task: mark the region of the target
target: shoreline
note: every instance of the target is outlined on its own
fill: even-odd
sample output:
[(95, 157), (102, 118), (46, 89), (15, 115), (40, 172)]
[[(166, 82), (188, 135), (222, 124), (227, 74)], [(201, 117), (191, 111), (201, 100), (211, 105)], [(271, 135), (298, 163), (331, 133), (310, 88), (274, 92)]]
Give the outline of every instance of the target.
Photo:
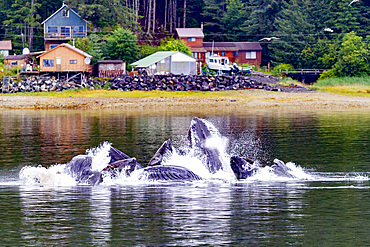
[(230, 95), (220, 96), (204, 96), (152, 97), (59, 97), (37, 96), (0, 96), (0, 109), (57, 110), (69, 110), (78, 109), (82, 110), (93, 109), (117, 109), (134, 111), (146, 109), (147, 110), (198, 110), (206, 107), (207, 109), (240, 110), (260, 108), (287, 108), (307, 110), (323, 109), (340, 110), (361, 109), (370, 110), (370, 97), (358, 96), (348, 96), (325, 92), (271, 92), (247, 90), (242, 90)]

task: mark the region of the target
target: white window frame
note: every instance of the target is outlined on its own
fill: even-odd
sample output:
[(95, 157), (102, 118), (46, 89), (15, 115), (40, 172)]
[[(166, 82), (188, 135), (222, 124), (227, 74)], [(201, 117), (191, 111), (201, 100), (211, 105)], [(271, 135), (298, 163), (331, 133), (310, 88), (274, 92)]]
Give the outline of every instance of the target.
[(67, 9), (63, 10), (62, 11), (62, 17), (67, 18), (69, 17), (69, 10)]
[(247, 59), (256, 59), (256, 51), (252, 51), (248, 52), (247, 50), (245, 57)]

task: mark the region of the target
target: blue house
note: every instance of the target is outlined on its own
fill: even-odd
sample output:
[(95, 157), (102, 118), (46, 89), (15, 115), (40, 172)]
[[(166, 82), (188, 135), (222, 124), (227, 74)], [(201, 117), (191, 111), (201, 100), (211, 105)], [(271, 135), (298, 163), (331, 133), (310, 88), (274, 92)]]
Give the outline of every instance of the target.
[(44, 21), (42, 23), (44, 26), (44, 35), (45, 49), (46, 51), (50, 50), (63, 43), (66, 43), (71, 40), (78, 38), (87, 36), (88, 28), (88, 22), (81, 17), (74, 9), (70, 8), (65, 4), (63, 3), (62, 7), (55, 12)]

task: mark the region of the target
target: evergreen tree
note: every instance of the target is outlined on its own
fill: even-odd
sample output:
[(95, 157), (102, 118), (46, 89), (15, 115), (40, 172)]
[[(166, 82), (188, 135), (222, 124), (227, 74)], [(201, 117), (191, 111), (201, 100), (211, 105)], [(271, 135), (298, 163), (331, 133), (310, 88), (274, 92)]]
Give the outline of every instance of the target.
[(297, 0), (290, 3), (284, 3), (284, 9), (279, 14), (275, 22), (277, 29), (274, 34), (281, 39), (268, 45), (269, 49), (273, 50), (273, 61), (277, 63), (286, 63), (291, 64), (296, 68), (301, 67), (302, 65), (301, 54), (302, 50), (306, 48), (315, 42), (315, 25), (310, 15), (315, 6), (314, 5), (315, 1), (311, 0)]
[[(370, 31), (369, 23), (370, 19), (369, 13), (369, 1), (365, 1), (361, 1), (355, 4), (349, 5), (349, 1), (330, 0), (326, 8), (326, 13), (321, 17), (321, 21), (317, 23), (324, 23), (326, 27), (333, 29), (335, 33), (348, 33), (352, 31), (356, 33), (364, 33)], [(364, 4), (363, 2), (368, 2)]]
[[(268, 37), (272, 37), (276, 30), (274, 23), (276, 18), (280, 12), (282, 8), (282, 0), (248, 0), (246, 4), (246, 9), (247, 17), (242, 26), (243, 31), (243, 35), (240, 39), (240, 41), (250, 41), (255, 42), (263, 38)], [(261, 46), (263, 49), (262, 64), (266, 64), (272, 60), (272, 50), (268, 48), (269, 42), (261, 42)]]
[(204, 9), (202, 14), (204, 19), (204, 33), (206, 33), (206, 35), (205, 39), (211, 41), (223, 41), (227, 38), (226, 37), (222, 23), (222, 21), (224, 14), (226, 10), (226, 4), (225, 0), (204, 0)]
[(242, 25), (246, 18), (246, 13), (244, 3), (239, 0), (228, 0), (227, 6), (226, 7), (226, 11), (222, 20), (222, 26), (225, 31), (226, 36), (225, 39), (227, 41), (245, 41), (240, 36), (244, 35), (243, 34)]
[(35, 37), (42, 39), (42, 31), (40, 23), (41, 16), (36, 12), (41, 5), (35, 0), (15, 0), (10, 7), (10, 9), (6, 10), (7, 15), (7, 19), (3, 23), (7, 28), (5, 32), (5, 39), (10, 38), (12, 41), (14, 49), (12, 50), (20, 54), (23, 48), (28, 47), (31, 51), (33, 50), (34, 38)]
[(82, 17), (88, 21), (90, 21), (97, 30), (103, 30), (110, 31), (116, 29), (120, 27), (133, 29), (136, 24), (133, 20), (133, 10), (127, 6), (128, 1), (118, 0), (70, 0), (66, 2), (70, 7), (77, 8), (79, 13)]
[(199, 28), (204, 20), (203, 19), (202, 13), (204, 6), (204, 1), (196, 0), (187, 0), (187, 23), (186, 27), (191, 28)]
[(275, 20), (280, 12), (282, 8), (283, 4), (282, 5), (283, 0), (248, 0), (246, 7), (247, 12), (248, 16), (247, 20), (243, 24), (243, 28), (247, 35), (247, 39), (251, 41), (255, 41), (265, 37), (271, 36), (276, 30), (275, 24)]

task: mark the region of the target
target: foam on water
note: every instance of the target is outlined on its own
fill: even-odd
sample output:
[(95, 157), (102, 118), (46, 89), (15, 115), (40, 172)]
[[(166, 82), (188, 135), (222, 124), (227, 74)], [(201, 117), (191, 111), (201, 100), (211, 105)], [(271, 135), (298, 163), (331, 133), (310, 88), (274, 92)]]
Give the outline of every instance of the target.
[[(185, 145), (179, 148), (184, 152), (176, 152), (176, 146), (171, 156), (163, 158), (162, 165), (172, 165), (185, 167), (204, 179), (203, 181), (196, 181), (196, 183), (203, 183), (206, 181), (237, 182), (236, 178), (230, 166), (230, 155), (227, 151), (229, 142), (227, 138), (222, 136), (212, 123), (204, 121), (212, 136), (206, 139), (205, 146), (210, 149), (215, 150), (223, 168), (214, 173), (209, 172), (206, 162), (197, 154), (200, 154), (194, 144), (192, 149)], [(347, 176), (346, 174), (339, 174), (333, 177), (333, 173), (324, 174), (320, 174), (313, 172), (309, 172), (300, 166), (288, 161), (287, 166), (290, 177), (285, 177), (276, 175), (271, 167), (267, 166), (257, 169), (256, 173), (245, 180), (246, 182), (257, 181), (291, 181), (295, 180), (310, 181), (342, 181), (346, 180), (355, 181), (369, 181), (369, 174), (367, 173)], [(47, 168), (40, 166), (27, 166), (22, 168), (19, 174), (20, 182), (27, 184), (37, 184), (55, 186), (73, 186), (77, 184), (73, 177), (65, 172), (66, 164), (57, 164)], [(101, 172), (110, 162), (109, 151), (112, 146), (110, 142), (104, 142), (98, 147), (87, 150), (85, 154), (92, 158), (92, 170)], [(169, 183), (169, 182), (148, 181), (143, 174), (143, 170), (136, 170), (129, 175), (131, 176), (126, 176), (124, 172), (113, 178), (109, 176), (103, 177), (103, 185), (126, 184)], [(234, 153), (231, 149), (230, 153)]]
[(36, 167), (30, 166), (26, 166), (22, 168), (19, 174), (20, 179), (23, 183), (28, 184), (37, 184), (55, 186), (72, 186), (78, 183), (69, 175), (64, 172), (65, 164), (61, 165), (54, 165), (47, 168), (40, 165)]

